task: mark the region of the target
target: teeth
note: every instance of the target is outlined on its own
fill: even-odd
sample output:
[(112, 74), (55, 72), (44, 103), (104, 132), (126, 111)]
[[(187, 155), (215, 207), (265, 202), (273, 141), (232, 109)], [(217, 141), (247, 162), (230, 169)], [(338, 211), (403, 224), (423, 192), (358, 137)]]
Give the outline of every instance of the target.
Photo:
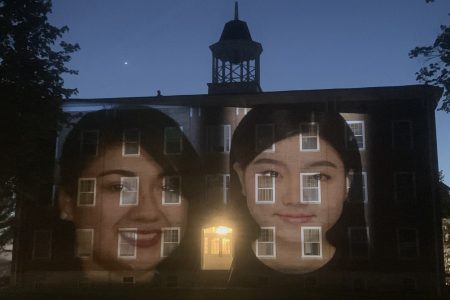
[(152, 239), (152, 238), (156, 237), (157, 234), (155, 233), (149, 233), (147, 234), (139, 234), (139, 238), (144, 239)]

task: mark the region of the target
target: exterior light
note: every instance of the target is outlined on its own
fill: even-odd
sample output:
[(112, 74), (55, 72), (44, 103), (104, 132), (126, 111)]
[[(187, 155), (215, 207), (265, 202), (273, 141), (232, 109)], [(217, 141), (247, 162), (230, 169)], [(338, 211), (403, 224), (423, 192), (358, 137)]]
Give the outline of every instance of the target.
[(224, 226), (219, 226), (215, 228), (215, 233), (219, 234), (220, 235), (224, 235), (232, 232), (232, 229), (228, 227)]

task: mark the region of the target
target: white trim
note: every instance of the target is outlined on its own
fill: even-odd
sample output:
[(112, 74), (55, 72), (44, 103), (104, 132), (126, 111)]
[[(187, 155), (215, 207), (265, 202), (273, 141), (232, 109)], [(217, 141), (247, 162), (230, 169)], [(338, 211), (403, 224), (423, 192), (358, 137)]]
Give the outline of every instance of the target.
[[(77, 198), (77, 206), (84, 206), (91, 207), (95, 206), (96, 202), (96, 178), (80, 178), (78, 179)], [(91, 204), (81, 204), (80, 201), (80, 193), (81, 181), (93, 181), (94, 183), (93, 192), (88, 192), (94, 194), (93, 195), (93, 203)], [(83, 192), (86, 193), (88, 193), (87, 192)]]
[[(320, 176), (320, 172), (315, 172), (311, 173), (300, 173), (300, 201), (301, 203), (316, 204), (320, 204), (321, 202), (321, 183), (320, 179), (317, 179), (318, 187), (317, 185), (318, 195), (318, 200), (312, 201), (304, 201), (303, 196), (303, 188), (304, 190), (303, 183), (303, 177), (306, 176), (312, 176), (316, 175)], [(306, 188), (311, 190), (314, 188)]]
[(83, 146), (84, 146), (84, 142), (85, 136), (84, 138), (85, 133), (95, 133), (96, 135), (96, 141), (95, 146), (96, 144), (95, 154), (93, 154), (93, 156), (97, 156), (98, 155), (99, 137), (99, 130), (84, 130), (81, 132), (80, 149), (80, 153), (85, 156)]
[[(261, 227), (260, 230), (272, 230), (273, 238), (273, 240), (268, 242), (260, 242), (259, 239), (259, 237), (256, 241), (256, 255), (257, 257), (266, 258), (276, 258), (276, 227), (274, 226), (270, 226), (268, 227)], [(260, 255), (258, 249), (259, 249), (258, 245), (260, 244), (258, 243), (265, 244), (271, 244), (272, 246), (273, 251), (273, 255)]]
[[(164, 147), (163, 151), (165, 155), (178, 155), (182, 153), (183, 151), (183, 127), (181, 126), (169, 126), (164, 128), (164, 139), (163, 144), (164, 142), (163, 149)], [(178, 133), (180, 133), (178, 141), (179, 145), (179, 152), (167, 152), (167, 132), (169, 129), (173, 129), (174, 128), (179, 128), (180, 132)]]
[[(276, 195), (275, 181), (275, 177), (267, 174), (256, 173), (255, 176), (255, 203), (260, 204), (270, 204), (275, 203)], [(272, 191), (272, 201), (262, 201), (258, 199), (258, 189), (259, 191), (258, 184), (258, 178), (264, 176), (273, 178), (272, 179), (272, 188), (270, 188)], [(263, 188), (261, 189), (269, 190), (269, 188)]]
[(259, 135), (259, 131), (261, 127), (266, 127), (266, 126), (271, 128), (271, 139), (272, 143), (271, 147), (268, 148), (263, 150), (263, 152), (275, 152), (275, 145), (274, 141), (275, 139), (275, 135), (274, 124), (270, 123), (266, 124), (256, 124), (255, 131), (255, 149), (256, 151), (260, 151), (262, 149), (259, 149), (258, 144), (258, 140), (260, 140)]
[[(304, 258), (321, 258), (322, 256), (322, 230), (321, 226), (303, 226), (305, 227), (301, 227), (301, 251), (302, 249), (301, 257)], [(305, 255), (305, 242), (304, 231), (307, 229), (314, 229), (319, 231), (319, 255)], [(316, 242), (311, 242), (314, 243), (318, 243)]]
[[(351, 203), (368, 203), (368, 193), (367, 176), (367, 172), (365, 171), (360, 171), (362, 172), (357, 172), (362, 175), (363, 192), (363, 198), (364, 196), (363, 202), (357, 201), (351, 201)], [(351, 174), (349, 173), (346, 178), (346, 189), (348, 193), (352, 184), (352, 183), (349, 178), (350, 175), (353, 176), (357, 173), (353, 173)]]
[[(34, 230), (33, 233), (33, 239), (32, 258), (34, 260), (50, 260), (52, 256), (52, 245), (53, 235), (52, 230), (44, 229), (40, 229), (38, 230)], [(49, 234), (48, 237), (48, 245), (47, 254), (46, 256), (42, 256), (40, 257), (36, 256), (36, 246), (38, 238), (38, 236), (36, 236), (40, 233), (44, 233)]]
[[(136, 199), (135, 203), (123, 203), (123, 193), (128, 191), (123, 191), (122, 189), (120, 192), (120, 206), (137, 206), (139, 203), (139, 177), (135, 176), (137, 177), (120, 177), (121, 184), (122, 188), (124, 185), (124, 181), (131, 179), (136, 179), (136, 189), (135, 193), (136, 195)], [(133, 191), (129, 191), (130, 192), (135, 192)]]
[[(366, 150), (366, 136), (365, 127), (365, 123), (363, 120), (360, 120), (356, 121), (346, 121), (347, 125), (348, 123), (348, 127), (351, 131), (350, 124), (362, 124), (362, 135), (358, 135), (358, 136), (362, 136), (362, 147), (357, 146), (359, 150)], [(348, 148), (348, 135), (347, 128), (346, 126), (345, 135), (345, 143), (347, 150)], [(356, 136), (353, 131), (352, 132), (356, 139)]]
[[(140, 156), (140, 152), (141, 132), (139, 129), (125, 129), (123, 130), (122, 139), (122, 156), (127, 157), (133, 157)], [(138, 137), (137, 141), (138, 147), (138, 151), (137, 153), (127, 154), (125, 152), (127, 142), (126, 139), (126, 133), (132, 131), (137, 131), (137, 137)]]
[[(407, 259), (405, 260), (412, 259), (416, 259), (420, 256), (419, 245), (419, 236), (418, 231), (416, 228), (406, 227), (400, 227), (396, 229), (397, 244), (398, 256), (401, 259)], [(415, 236), (415, 246), (414, 246), (416, 251), (415, 256), (410, 257), (406, 257), (401, 255), (400, 236), (400, 232), (401, 230), (405, 230), (414, 232)]]
[(166, 180), (176, 178), (178, 179), (178, 185), (179, 189), (178, 194), (178, 202), (172, 203), (168, 202), (170, 203), (165, 202), (165, 194), (166, 190), (163, 188), (162, 193), (162, 205), (180, 205), (181, 203), (181, 199), (182, 181), (181, 176), (176, 175), (174, 176), (164, 176), (163, 179), (163, 186), (164, 188), (166, 185)]
[[(392, 120), (391, 123), (391, 137), (392, 145), (391, 143), (392, 149), (410, 149), (410, 150), (414, 148), (413, 128), (413, 122), (410, 120)], [(396, 146), (395, 141), (395, 124), (398, 123), (408, 123), (410, 140), (409, 142), (409, 146), (405, 148)]]
[[(134, 259), (136, 258), (137, 250), (137, 241), (138, 237), (137, 228), (119, 228), (118, 231), (118, 240), (117, 238), (118, 244), (117, 253), (117, 257), (121, 259)], [(121, 231), (130, 232), (134, 232), (136, 236), (134, 247), (134, 255), (132, 256), (125, 256), (121, 255), (120, 246), (121, 244), (125, 244), (126, 243), (121, 243), (122, 237), (120, 233)]]
[[(300, 151), (305, 152), (316, 152), (320, 151), (320, 147), (319, 128), (319, 124), (316, 122), (306, 122), (304, 123), (300, 123), (299, 126), (300, 132), (299, 137)], [(315, 125), (316, 131), (316, 135), (314, 136), (305, 136), (309, 138), (315, 137), (316, 139), (317, 146), (316, 149), (304, 149), (303, 146), (303, 135), (302, 126), (304, 126), (305, 125), (309, 125), (307, 126)]]
[[(178, 246), (180, 242), (180, 227), (162, 227), (161, 230), (161, 247), (160, 256), (163, 257), (167, 257), (163, 255), (164, 253), (164, 246), (166, 243), (168, 244), (172, 244), (177, 243)], [(164, 233), (167, 231), (173, 231), (171, 230), (176, 230), (177, 232), (177, 240), (176, 242), (165, 242), (164, 239)]]
[[(88, 259), (92, 258), (93, 253), (94, 237), (94, 229), (82, 228), (78, 228), (80, 229), (76, 229), (76, 234), (77, 238), (76, 249), (75, 253), (76, 257), (83, 259)], [(81, 256), (79, 252), (79, 240), (78, 233), (81, 232), (91, 232), (90, 239), (90, 250), (88, 255), (87, 256), (85, 255)]]
[[(370, 236), (369, 229), (368, 227), (356, 226), (354, 227), (348, 227), (348, 233), (349, 249), (349, 253), (351, 258), (361, 259), (365, 259), (369, 258), (369, 246)], [(352, 239), (352, 232), (356, 231), (359, 230), (364, 230), (366, 234), (367, 238), (367, 252), (365, 256), (355, 256), (353, 253), (352, 248), (353, 250), (353, 245), (358, 244), (364, 244), (361, 242), (357, 242), (355, 243)]]

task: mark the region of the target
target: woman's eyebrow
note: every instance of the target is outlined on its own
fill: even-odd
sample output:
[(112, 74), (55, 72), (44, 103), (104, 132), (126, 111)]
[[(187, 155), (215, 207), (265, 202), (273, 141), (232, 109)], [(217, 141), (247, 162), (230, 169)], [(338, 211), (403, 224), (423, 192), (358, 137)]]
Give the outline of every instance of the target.
[(329, 161), (325, 160), (320, 160), (322, 161), (315, 161), (311, 163), (309, 163), (304, 167), (332, 167), (337, 169), (337, 165)]
[(285, 164), (286, 163), (277, 160), (265, 158), (260, 158), (262, 159), (259, 159), (253, 162), (253, 164), (273, 164), (280, 165), (284, 166)]
[(131, 171), (120, 169), (111, 169), (113, 170), (108, 170), (101, 173), (96, 177), (101, 177), (113, 174), (116, 175), (121, 175), (129, 177), (137, 176), (135, 175), (137, 174)]

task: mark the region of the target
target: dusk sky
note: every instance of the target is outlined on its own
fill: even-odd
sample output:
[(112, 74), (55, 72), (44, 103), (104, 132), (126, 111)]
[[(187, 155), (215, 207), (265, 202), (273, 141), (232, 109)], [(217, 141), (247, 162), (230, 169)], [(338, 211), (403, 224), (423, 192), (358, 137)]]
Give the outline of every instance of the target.
[[(253, 39), (263, 45), (261, 60), (261, 86), (264, 91), (298, 90), (407, 85), (416, 84), (415, 73), (426, 61), (418, 59), (409, 59), (408, 52), (416, 46), (431, 45), (440, 30), (440, 24), (450, 24), (450, 0), (441, 0), (428, 4), (423, 0), (342, 0), (338, 1), (326, 0), (307, 1), (299, 0), (240, 0), (239, 5), (239, 17), (248, 24)], [(153, 96), (160, 90), (164, 95), (207, 94), (207, 82), (211, 82), (211, 53), (208, 46), (218, 41), (225, 23), (234, 17), (234, 1), (228, 0), (65, 0), (54, 0), (50, 22), (57, 26), (67, 25), (71, 31), (64, 36), (65, 41), (80, 43), (81, 50), (74, 54), (70, 66), (79, 71), (79, 76), (65, 76), (66, 86), (80, 90), (77, 98)], [(437, 112), (437, 128), (439, 168), (444, 171), (446, 184), (450, 184), (450, 114)]]

